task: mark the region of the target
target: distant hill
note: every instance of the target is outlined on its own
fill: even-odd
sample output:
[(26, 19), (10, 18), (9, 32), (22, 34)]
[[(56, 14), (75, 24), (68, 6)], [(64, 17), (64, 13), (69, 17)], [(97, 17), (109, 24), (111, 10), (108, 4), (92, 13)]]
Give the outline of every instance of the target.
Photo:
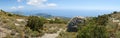
[(48, 18), (55, 17), (49, 14), (43, 13), (38, 13), (36, 14), (32, 14), (35, 16), (41, 16), (47, 18)]
[(36, 16), (41, 16), (47, 18), (51, 18), (58, 17), (64, 19), (71, 19), (69, 17), (59, 16), (54, 16), (49, 14), (43, 13), (39, 13), (35, 14), (32, 15)]
[(39, 12), (39, 10), (35, 11), (12, 11), (13, 14), (17, 14), (27, 16), (33, 15), (34, 16), (41, 16), (47, 18), (52, 18), (57, 17), (65, 19), (70, 19), (70, 17), (60, 16), (55, 16), (47, 13)]

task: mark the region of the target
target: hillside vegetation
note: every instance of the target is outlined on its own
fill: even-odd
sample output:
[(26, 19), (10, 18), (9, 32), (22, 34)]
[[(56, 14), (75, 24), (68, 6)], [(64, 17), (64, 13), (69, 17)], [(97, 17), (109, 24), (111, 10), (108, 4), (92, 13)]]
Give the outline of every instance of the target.
[(120, 24), (120, 18), (119, 20), (120, 16), (120, 12), (114, 12), (110, 14), (99, 15), (98, 17), (94, 17), (88, 18), (84, 27), (81, 28), (83, 29), (80, 29), (78, 33), (77, 38), (120, 38), (119, 35), (120, 37), (120, 29), (119, 31), (120, 27), (119, 28)]
[[(0, 11), (0, 38), (120, 38), (120, 12), (116, 12), (116, 11), (110, 14), (99, 15), (96, 17), (84, 17), (84, 20), (83, 17), (74, 17), (74, 19), (71, 19), (71, 20), (67, 18), (55, 17), (48, 18), (41, 16), (27, 16), (16, 14), (15, 14), (1, 10)], [(74, 29), (70, 28), (72, 27), (76, 28)], [(70, 31), (67, 31), (67, 29), (70, 29)], [(73, 30), (77, 30), (78, 31), (73, 31)], [(69, 28), (67, 27), (70, 26)]]
[[(67, 21), (68, 20), (57, 17), (51, 18), (46, 18), (39, 16), (26, 16), (15, 14), (8, 12), (6, 12), (2, 10), (0, 10), (0, 38), (46, 38), (46, 33), (49, 37), (50, 35), (48, 34), (52, 34), (56, 33), (56, 35), (60, 34), (57, 32), (61, 29), (65, 29)], [(57, 37), (54, 35), (53, 35), (53, 36)]]
[(81, 25), (81, 23), (79, 23), (77, 29), (78, 27), (78, 32), (70, 32), (64, 31), (66, 32), (61, 32), (57, 38), (120, 38), (120, 12), (115, 12), (117, 11), (114, 12), (110, 14), (99, 15), (96, 17), (86, 17), (86, 19), (84, 25)]

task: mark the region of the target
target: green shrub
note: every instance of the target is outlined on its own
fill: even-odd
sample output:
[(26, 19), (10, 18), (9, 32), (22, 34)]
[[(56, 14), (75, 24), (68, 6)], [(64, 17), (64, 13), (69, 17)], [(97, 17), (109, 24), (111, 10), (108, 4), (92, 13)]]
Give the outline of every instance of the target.
[(79, 30), (77, 38), (108, 38), (106, 30), (104, 26), (97, 25), (93, 24), (89, 24), (86, 26), (81, 30)]
[(44, 25), (43, 20), (42, 21), (39, 17), (35, 16), (29, 16), (28, 18), (27, 25), (25, 25), (31, 29), (31, 30), (40, 32), (40, 29), (44, 28), (43, 27), (43, 23)]
[(67, 24), (67, 21), (62, 19), (55, 18), (55, 20), (50, 20), (49, 23), (53, 23), (62, 24)]
[(100, 25), (106, 26), (106, 23), (108, 23), (108, 17), (110, 16), (106, 15), (101, 15), (103, 16), (98, 16), (97, 20), (96, 18), (96, 22), (99, 26)]
[(6, 14), (9, 16), (13, 16), (13, 14)]
[(113, 14), (116, 14), (117, 12), (118, 11), (114, 11)]
[[(85, 26), (80, 29), (79, 30), (77, 37), (78, 38), (108, 38), (109, 36), (107, 32), (106, 25), (105, 27), (107, 20), (107, 16), (99, 16), (97, 19), (95, 16), (95, 18), (87, 20), (85, 25), (87, 26)], [(104, 18), (105, 18), (105, 19), (104, 20)]]

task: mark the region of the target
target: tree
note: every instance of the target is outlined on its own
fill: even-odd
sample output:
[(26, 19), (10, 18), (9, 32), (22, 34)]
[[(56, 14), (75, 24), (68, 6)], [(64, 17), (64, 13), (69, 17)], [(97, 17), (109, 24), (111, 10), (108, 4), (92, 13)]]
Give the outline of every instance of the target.
[(28, 18), (27, 25), (25, 25), (34, 31), (36, 31), (40, 32), (40, 29), (42, 29), (44, 22), (43, 24), (43, 20), (40, 20), (42, 19), (36, 16), (29, 16)]

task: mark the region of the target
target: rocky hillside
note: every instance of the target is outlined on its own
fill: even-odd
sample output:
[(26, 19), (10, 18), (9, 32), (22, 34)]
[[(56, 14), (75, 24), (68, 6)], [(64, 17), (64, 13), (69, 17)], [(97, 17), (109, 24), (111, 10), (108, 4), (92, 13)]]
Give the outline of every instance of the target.
[[(114, 12), (110, 14), (99, 15), (98, 17), (80, 17), (82, 16), (73, 17), (70, 21), (69, 19), (71, 18), (52, 17), (54, 18), (46, 18), (39, 16), (34, 16), (37, 17), (37, 20), (41, 19), (43, 22), (44, 23), (42, 27), (42, 31), (41, 29), (37, 29), (41, 31), (39, 32), (31, 30), (31, 28), (27, 27), (26, 26), (29, 20), (28, 19), (28, 18), (32, 20), (34, 20), (34, 18), (29, 18), (29, 16), (25, 16), (11, 13), (10, 12), (6, 12), (2, 10), (0, 10), (0, 38), (76, 38), (85, 37), (83, 36), (88, 37), (90, 36), (95, 37), (100, 37), (98, 36), (103, 37), (116, 38), (120, 38), (120, 12)], [(34, 24), (35, 21), (31, 22)], [(31, 26), (33, 27), (36, 25)], [(96, 36), (93, 35), (96, 34)], [(87, 35), (90, 34), (92, 35)], [(36, 22), (35, 24), (37, 24)]]
[[(6, 12), (2, 10), (0, 10), (0, 38), (7, 37), (11, 36), (11, 33), (13, 37), (18, 37), (18, 35), (21, 35), (22, 31), (23, 31), (24, 27), (26, 24), (26, 19), (27, 17), (19, 15), (14, 14), (7, 12)], [(21, 36), (19, 36), (19, 37), (20, 37)]]
[[(76, 30), (77, 28), (78, 32), (61, 32), (59, 36), (57, 37), (60, 38), (84, 38), (82, 37), (87, 38), (92, 38), (96, 37), (100, 38), (98, 37), (109, 38), (120, 38), (120, 12), (114, 12), (110, 14), (99, 15), (98, 17), (87, 17), (84, 19), (81, 18), (83, 17), (75, 17), (72, 19), (71, 20), (68, 24), (69, 28), (66, 28), (72, 31)], [(84, 26), (80, 25), (82, 24), (86, 26)], [(81, 22), (84, 21), (83, 23)], [(75, 28), (72, 28), (73, 27)], [(75, 30), (72, 30), (73, 29)], [(88, 35), (89, 34), (91, 35)], [(95, 34), (97, 35), (94, 35)]]
[(120, 38), (120, 12), (113, 12), (112, 14), (108, 14), (109, 18), (108, 17), (108, 22), (106, 27), (111, 34), (110, 36), (117, 38)]
[(2, 10), (0, 10), (0, 38), (49, 38), (47, 37), (52, 38), (56, 38), (59, 34), (61, 31), (65, 31), (66, 30), (66, 26), (65, 22), (67, 22), (67, 20), (64, 21), (63, 19), (59, 18), (60, 19), (56, 18), (48, 18), (41, 17), (37, 16), (40, 18), (42, 18), (42, 19), (44, 22), (43, 28), (41, 32), (40, 33), (35, 31), (33, 31), (28, 27), (26, 27), (28, 19), (29, 16), (27, 16), (19, 15), (8, 12), (6, 12)]

